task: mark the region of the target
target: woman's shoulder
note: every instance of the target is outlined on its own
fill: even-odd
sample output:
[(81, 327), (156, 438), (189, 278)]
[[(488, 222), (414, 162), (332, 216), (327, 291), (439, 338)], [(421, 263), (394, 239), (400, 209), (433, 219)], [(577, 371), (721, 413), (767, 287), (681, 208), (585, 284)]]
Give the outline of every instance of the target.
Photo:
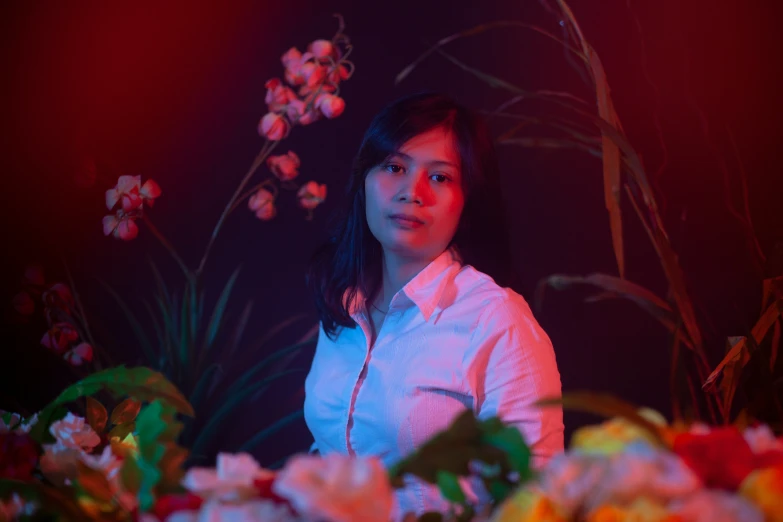
[(526, 322), (533, 317), (533, 313), (527, 301), (523, 296), (512, 289), (498, 285), (491, 276), (478, 270), (470, 265), (464, 265), (454, 279), (454, 305), (458, 304), (462, 308), (471, 309), (480, 317), (485, 319), (491, 316), (496, 325), (504, 323), (512, 324), (521, 321)]

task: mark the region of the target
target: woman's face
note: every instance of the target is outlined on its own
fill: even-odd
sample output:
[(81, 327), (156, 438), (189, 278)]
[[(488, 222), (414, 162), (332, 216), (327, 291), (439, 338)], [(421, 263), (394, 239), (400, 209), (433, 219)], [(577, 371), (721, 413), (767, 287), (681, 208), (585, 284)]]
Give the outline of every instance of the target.
[(445, 250), (456, 232), (464, 205), (460, 161), (453, 135), (442, 128), (437, 128), (416, 136), (404, 144), (397, 153), (369, 171), (365, 179), (366, 205), (366, 218), (371, 232), (381, 244), (385, 252), (410, 257), (433, 259)]

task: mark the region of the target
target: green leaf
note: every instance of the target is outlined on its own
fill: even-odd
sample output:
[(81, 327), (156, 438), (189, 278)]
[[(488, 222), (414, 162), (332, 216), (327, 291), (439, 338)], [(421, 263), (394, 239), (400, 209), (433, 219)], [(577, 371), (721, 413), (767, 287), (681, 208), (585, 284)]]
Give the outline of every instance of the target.
[(141, 402), (132, 398), (127, 398), (114, 408), (111, 414), (110, 421), (114, 424), (123, 424), (133, 422), (141, 409)]
[(96, 433), (101, 434), (106, 426), (108, 416), (106, 408), (98, 401), (91, 397), (86, 397), (86, 420)]
[(94, 373), (67, 388), (51, 403), (44, 408), (39, 414), (38, 421), (33, 427), (30, 434), (33, 439), (39, 442), (45, 442), (50, 424), (66, 415), (67, 411), (62, 405), (76, 400), (82, 397), (94, 395), (104, 389), (116, 396), (129, 396), (142, 401), (150, 401), (156, 399), (160, 399), (170, 404), (179, 412), (193, 417), (194, 413), (191, 406), (178, 389), (161, 374), (146, 367), (127, 368), (123, 366), (119, 366)]
[(443, 497), (452, 502), (460, 504), (465, 503), (466, 497), (459, 483), (458, 478), (455, 474), (445, 471), (437, 471), (436, 476), (436, 482)]
[(156, 364), (156, 359), (154, 350), (140, 323), (131, 310), (117, 292), (112, 289), (110, 285), (99, 278), (98, 280), (116, 301), (122, 310), (135, 335), (141, 346), (150, 365)]
[(530, 464), (531, 452), (519, 430), (513, 427), (504, 427), (503, 429), (483, 434), (482, 441), (503, 451), (506, 455), (509, 464), (514, 471), (518, 472), (521, 480), (527, 480), (531, 475)]
[(240, 268), (237, 268), (232, 274), (228, 280), (221, 293), (210, 318), (205, 339), (205, 343), (203, 348), (205, 356), (211, 349), (217, 336), (226, 307), (232, 290), (239, 274)]
[(162, 494), (173, 483), (178, 483), (182, 473), (180, 465), (187, 453), (174, 442), (182, 429), (182, 424), (175, 419), (175, 409), (169, 404), (156, 400), (142, 409), (136, 420), (138, 431), (138, 453), (127, 458), (123, 462), (122, 478), (129, 488), (136, 491), (141, 511), (148, 511), (153, 505), (159, 489)]
[(298, 410), (290, 414), (275, 422), (271, 425), (259, 432), (250, 439), (240, 446), (238, 452), (250, 452), (259, 444), (288, 425), (298, 420), (303, 418), (303, 410)]

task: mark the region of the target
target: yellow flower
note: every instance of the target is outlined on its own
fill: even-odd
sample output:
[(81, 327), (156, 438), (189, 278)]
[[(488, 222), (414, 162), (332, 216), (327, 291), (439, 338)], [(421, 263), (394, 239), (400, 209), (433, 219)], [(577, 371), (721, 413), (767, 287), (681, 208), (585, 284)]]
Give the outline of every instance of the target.
[(120, 440), (120, 437), (112, 437), (110, 441), (112, 451), (115, 455), (124, 457), (129, 456), (136, 456), (138, 452), (137, 440), (132, 433), (128, 433), (124, 439)]
[(664, 506), (654, 501), (649, 500), (642, 497), (637, 499), (629, 507), (622, 507), (610, 504), (601, 506), (593, 510), (587, 517), (586, 522), (683, 522), (683, 519), (677, 515), (669, 513)]
[(746, 477), (740, 486), (740, 494), (754, 504), (763, 512), (766, 522), (783, 522), (783, 486), (783, 466), (773, 467), (755, 470)]
[(526, 489), (521, 489), (500, 505), (491, 518), (491, 522), (567, 522), (567, 518), (561, 514), (561, 510), (558, 507), (552, 500), (540, 493)]
[[(595, 426), (586, 426), (575, 431), (571, 440), (571, 449), (578, 449), (585, 452), (608, 455), (622, 452), (632, 442), (642, 440), (654, 444), (656, 438), (646, 430), (622, 418), (617, 417)], [(654, 424), (662, 428), (666, 427), (666, 419), (659, 413), (652, 409), (642, 408), (638, 413), (643, 417)]]

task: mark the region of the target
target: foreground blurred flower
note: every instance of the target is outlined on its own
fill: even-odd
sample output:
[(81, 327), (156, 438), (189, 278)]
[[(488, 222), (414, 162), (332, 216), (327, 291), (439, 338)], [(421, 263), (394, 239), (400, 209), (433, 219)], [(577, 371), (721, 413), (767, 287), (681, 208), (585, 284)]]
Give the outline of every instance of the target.
[(255, 212), (257, 218), (265, 221), (274, 218), (276, 214), (276, 208), (274, 204), (274, 197), (272, 193), (264, 188), (260, 188), (256, 193), (251, 196), (248, 202), (248, 206), (250, 210)]
[[(27, 419), (23, 419), (20, 414), (0, 410), (0, 433), (5, 433), (11, 431), (24, 434), (29, 433), (30, 429), (37, 423), (38, 417), (37, 413)], [(7, 421), (3, 419), (7, 416)]]
[(0, 478), (20, 480), (28, 480), (32, 478), (32, 474), (38, 462), (38, 448), (36, 444), (28, 434), (14, 431), (0, 433)]
[[(575, 431), (572, 437), (570, 447), (585, 453), (608, 454), (618, 453), (622, 451), (632, 442), (641, 440), (652, 444), (656, 441), (655, 437), (647, 430), (623, 418), (616, 417), (597, 425), (582, 427)], [(651, 409), (642, 408), (637, 412), (643, 417), (658, 426), (666, 426), (666, 420), (661, 414)]]
[(765, 520), (777, 522), (783, 521), (783, 480), (783, 466), (778, 466), (769, 468), (756, 470), (749, 474), (740, 486), (740, 494), (745, 498), (751, 502), (763, 512)]
[(134, 219), (120, 210), (116, 215), (108, 215), (103, 218), (103, 230), (105, 235), (113, 234), (114, 237), (127, 241), (131, 240), (137, 237), (138, 233), (138, 227), (135, 223)]
[(90, 425), (86, 423), (84, 418), (77, 416), (69, 411), (65, 417), (51, 424), (50, 429), (50, 433), (55, 437), (56, 441), (64, 447), (88, 451), (91, 450), (100, 443), (100, 438)]
[(288, 122), (278, 114), (270, 112), (263, 116), (259, 124), (258, 131), (260, 135), (272, 141), (278, 141), (284, 139), (288, 134), (290, 130)]
[(285, 467), (278, 475), (273, 487), (275, 493), (288, 500), (297, 512), (302, 516), (320, 520), (328, 520), (334, 522), (355, 522), (388, 521), (392, 511), (393, 501), (392, 490), (385, 469), (377, 458), (354, 458), (337, 454), (330, 454), (323, 457), (307, 455), (298, 455), (290, 458)]
[(746, 477), (755, 469), (755, 457), (749, 445), (738, 429), (733, 426), (716, 428), (705, 434), (681, 433), (674, 439), (673, 450), (700, 478), (708, 488), (716, 488), (735, 491)]
[(523, 488), (515, 493), (507, 500), (497, 508), (490, 520), (492, 522), (567, 522), (568, 520), (561, 511), (559, 507), (550, 499), (538, 492)]
[(724, 491), (710, 490), (700, 490), (690, 495), (674, 500), (668, 508), (681, 520), (689, 522), (764, 522), (764, 516), (752, 503), (736, 495)]
[(303, 125), (308, 125), (318, 120), (322, 116), (315, 106), (311, 106), (309, 110), (307, 105), (304, 101), (297, 99), (291, 101), (287, 107), (286, 112), (287, 117), (293, 122)]
[(145, 203), (152, 207), (155, 199), (161, 195), (161, 190), (157, 183), (150, 179), (141, 186), (141, 176), (134, 176), (124, 175), (119, 177), (117, 185), (113, 188), (106, 191), (106, 203), (108, 210), (113, 210), (117, 203), (121, 201), (121, 207), (124, 212), (129, 212), (141, 207)]
[(189, 491), (206, 499), (213, 498), (230, 501), (255, 497), (257, 492), (254, 484), (256, 480), (274, 476), (274, 472), (262, 468), (252, 456), (246, 453), (235, 454), (221, 453), (217, 457), (217, 464), (215, 468), (194, 467), (188, 470), (182, 482), (183, 486)]
[(0, 521), (20, 520), (22, 516), (32, 516), (37, 509), (37, 503), (26, 501), (20, 497), (17, 493), (13, 493), (7, 500), (0, 499)]
[(321, 203), (325, 201), (327, 190), (326, 185), (320, 185), (313, 181), (309, 181), (299, 189), (297, 196), (299, 200), (300, 206), (306, 209), (312, 209), (316, 207)]
[(611, 504), (601, 506), (589, 513), (586, 520), (588, 522), (623, 522), (627, 521), (640, 522), (681, 522), (680, 518), (672, 514), (661, 504), (643, 497), (636, 499), (627, 506)]
[(300, 165), (300, 161), (298, 155), (292, 151), (288, 151), (288, 153), (283, 155), (271, 156), (267, 159), (267, 165), (275, 176), (281, 181), (289, 181), (298, 176), (298, 169)]

